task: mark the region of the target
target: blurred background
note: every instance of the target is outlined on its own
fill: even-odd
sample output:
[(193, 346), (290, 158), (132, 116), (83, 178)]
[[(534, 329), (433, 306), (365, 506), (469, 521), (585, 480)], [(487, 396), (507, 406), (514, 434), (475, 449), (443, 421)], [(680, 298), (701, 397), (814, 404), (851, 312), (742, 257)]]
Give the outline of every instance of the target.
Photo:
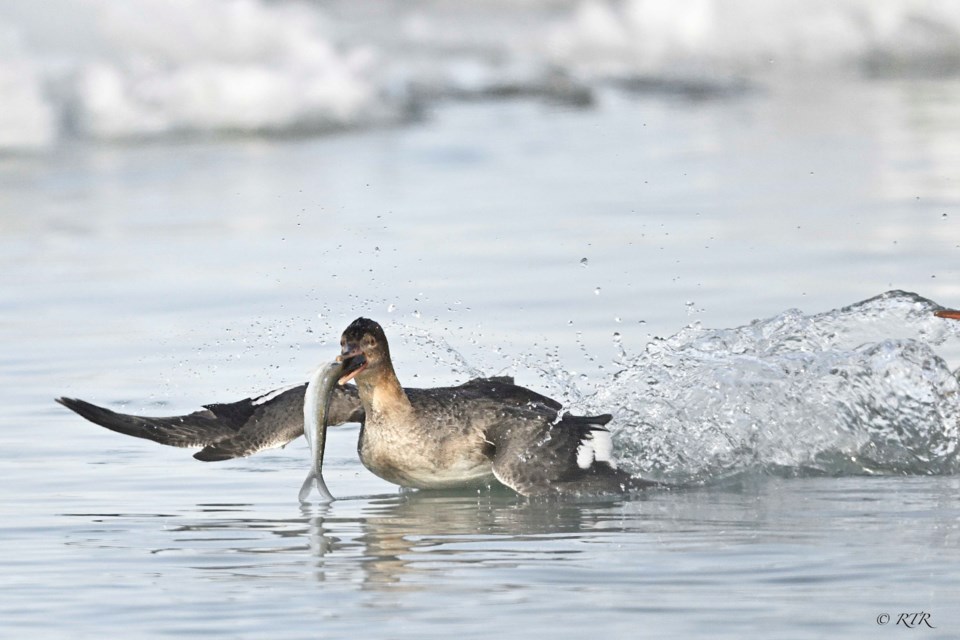
[[(380, 320), (409, 345), (407, 371), (433, 382), (474, 369), (490, 373), (516, 366), (518, 354), (596, 375), (623, 344), (629, 351), (693, 322), (729, 328), (797, 306), (810, 313), (837, 308), (894, 288), (913, 290), (949, 306), (960, 302), (960, 5), (946, 0), (831, 1), (645, 0), (406, 1), (160, 0), (4, 0), (0, 5), (0, 309), (11, 389), (36, 375), (37, 398), (52, 396), (47, 376), (55, 366), (57, 392), (92, 393), (110, 389), (110, 400), (197, 402), (274, 386), (305, 376), (322, 352), (332, 348), (342, 326), (361, 313)], [(469, 368), (435, 344), (441, 337), (462, 351)]]
[(442, 99), (537, 98), (586, 108), (597, 101), (601, 90), (612, 86), (629, 95), (660, 93), (695, 99), (728, 98), (786, 82), (954, 78), (960, 63), (960, 10), (949, 0), (817, 1), (784, 0), (759, 6), (744, 0), (609, 0), (482, 0), (466, 3), (438, 0), (363, 2), (259, 0), (135, 0), (118, 4), (104, 0), (5, 0), (0, 7), (0, 87), (5, 101), (0, 117), (0, 150), (44, 151), (73, 139), (138, 141), (174, 137), (251, 134), (288, 137), (408, 123)]

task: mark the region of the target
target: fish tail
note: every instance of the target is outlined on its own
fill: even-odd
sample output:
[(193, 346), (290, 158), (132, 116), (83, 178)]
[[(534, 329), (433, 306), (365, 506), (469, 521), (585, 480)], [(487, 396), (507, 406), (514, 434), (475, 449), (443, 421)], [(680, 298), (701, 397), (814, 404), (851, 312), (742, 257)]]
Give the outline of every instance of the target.
[(309, 502), (309, 498), (316, 475), (313, 470), (311, 470), (304, 481), (299, 492), (299, 499), (300, 503), (305, 503)]
[(311, 469), (306, 478), (299, 492), (299, 502), (308, 504), (312, 488), (316, 487), (318, 493), (321, 499), (318, 502), (325, 503), (332, 503), (335, 499), (327, 487), (323, 477)]

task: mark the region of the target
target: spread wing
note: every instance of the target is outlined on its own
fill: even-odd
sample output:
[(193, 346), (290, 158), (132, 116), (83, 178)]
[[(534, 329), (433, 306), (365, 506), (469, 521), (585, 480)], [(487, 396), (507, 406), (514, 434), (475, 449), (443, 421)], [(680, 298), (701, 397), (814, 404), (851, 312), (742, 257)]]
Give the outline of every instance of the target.
[[(303, 434), (303, 399), (306, 383), (230, 403), (207, 404), (201, 410), (182, 416), (151, 417), (119, 413), (79, 399), (58, 397), (57, 402), (90, 421), (116, 432), (176, 447), (201, 448), (193, 457), (203, 461), (219, 461), (252, 455), (259, 451), (283, 446)], [(364, 414), (355, 385), (336, 387), (331, 398), (329, 417), (331, 426), (351, 422), (363, 422)], [(475, 389), (480, 385), (502, 389), (520, 389), (524, 392), (511, 392), (515, 404), (538, 401), (554, 402), (548, 398), (513, 385), (510, 377), (473, 379), (461, 386), (466, 389)]]
[[(203, 447), (194, 457), (203, 461), (218, 461), (251, 455), (261, 450), (283, 446), (303, 434), (303, 401), (306, 385), (302, 384), (291, 388), (276, 390), (254, 398), (248, 398), (237, 402), (206, 405), (202, 410), (182, 416), (150, 417), (118, 413), (79, 399), (57, 398), (58, 402), (90, 421), (114, 431), (175, 447)], [(363, 421), (364, 416), (356, 388), (351, 385), (335, 388), (331, 401), (329, 414), (331, 425)]]

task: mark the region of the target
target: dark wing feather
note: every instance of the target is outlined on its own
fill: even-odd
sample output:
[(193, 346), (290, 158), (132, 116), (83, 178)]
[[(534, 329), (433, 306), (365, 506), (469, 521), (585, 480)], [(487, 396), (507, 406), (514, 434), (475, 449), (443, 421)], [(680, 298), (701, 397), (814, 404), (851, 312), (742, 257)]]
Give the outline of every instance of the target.
[(557, 422), (546, 421), (533, 416), (509, 416), (507, 420), (487, 432), (487, 438), (494, 448), (492, 460), (494, 476), (500, 481), (525, 496), (535, 496), (555, 494), (568, 495), (620, 493), (632, 488), (632, 477), (605, 461), (589, 460), (585, 469), (578, 464), (578, 450), (599, 432), (609, 437), (604, 426), (613, 417), (609, 415), (583, 417), (566, 414)]
[[(202, 410), (184, 416), (148, 417), (118, 413), (78, 399), (58, 398), (58, 402), (90, 421), (117, 432), (154, 441), (168, 446), (204, 448), (193, 456), (202, 461), (217, 461), (250, 455), (264, 449), (282, 446), (303, 434), (303, 398), (306, 384), (285, 390), (281, 390), (231, 403), (209, 404)], [(331, 425), (353, 422), (362, 422), (364, 416), (355, 386), (349, 385), (334, 390), (329, 413)]]
[(513, 378), (508, 376), (485, 378), (475, 378), (463, 384), (459, 387), (465, 390), (477, 391), (488, 397), (494, 398), (500, 402), (518, 407), (528, 407), (540, 409), (545, 408), (551, 411), (555, 414), (562, 408), (562, 404), (553, 399), (515, 384)]
[(166, 445), (180, 447), (198, 447), (232, 435), (236, 432), (227, 421), (220, 420), (210, 411), (206, 409), (182, 416), (158, 417), (146, 417), (118, 413), (82, 400), (66, 397), (55, 400), (86, 419), (116, 432), (136, 437), (148, 439)]
[(247, 456), (262, 450), (283, 446), (303, 434), (303, 407), (306, 385), (300, 385), (271, 397), (267, 396), (252, 400), (245, 400), (234, 403), (205, 406), (223, 420), (240, 425), (233, 435), (208, 444), (193, 456), (197, 459), (205, 462), (220, 461)]
[(407, 389), (408, 397), (419, 409), (469, 431), (471, 425), (484, 424), (483, 431), (486, 442), (484, 453), (491, 459), (494, 475), (502, 483), (527, 496), (554, 494), (579, 495), (617, 493), (648, 485), (646, 481), (635, 479), (605, 461), (584, 457), (583, 468), (578, 462), (578, 452), (582, 445), (590, 446), (600, 432), (609, 440), (609, 435), (604, 427), (613, 417), (609, 415), (582, 417), (566, 414), (560, 417), (561, 404), (555, 400), (514, 384), (511, 377), (473, 379), (457, 387), (426, 389)]

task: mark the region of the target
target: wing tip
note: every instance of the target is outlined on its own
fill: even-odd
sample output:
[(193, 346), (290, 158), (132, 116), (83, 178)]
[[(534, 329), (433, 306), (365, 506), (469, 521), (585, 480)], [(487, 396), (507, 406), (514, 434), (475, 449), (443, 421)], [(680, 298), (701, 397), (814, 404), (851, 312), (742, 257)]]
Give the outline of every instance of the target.
[(103, 426), (108, 426), (103, 420), (118, 414), (110, 410), (78, 398), (71, 398), (63, 396), (54, 399), (54, 401), (90, 421)]

